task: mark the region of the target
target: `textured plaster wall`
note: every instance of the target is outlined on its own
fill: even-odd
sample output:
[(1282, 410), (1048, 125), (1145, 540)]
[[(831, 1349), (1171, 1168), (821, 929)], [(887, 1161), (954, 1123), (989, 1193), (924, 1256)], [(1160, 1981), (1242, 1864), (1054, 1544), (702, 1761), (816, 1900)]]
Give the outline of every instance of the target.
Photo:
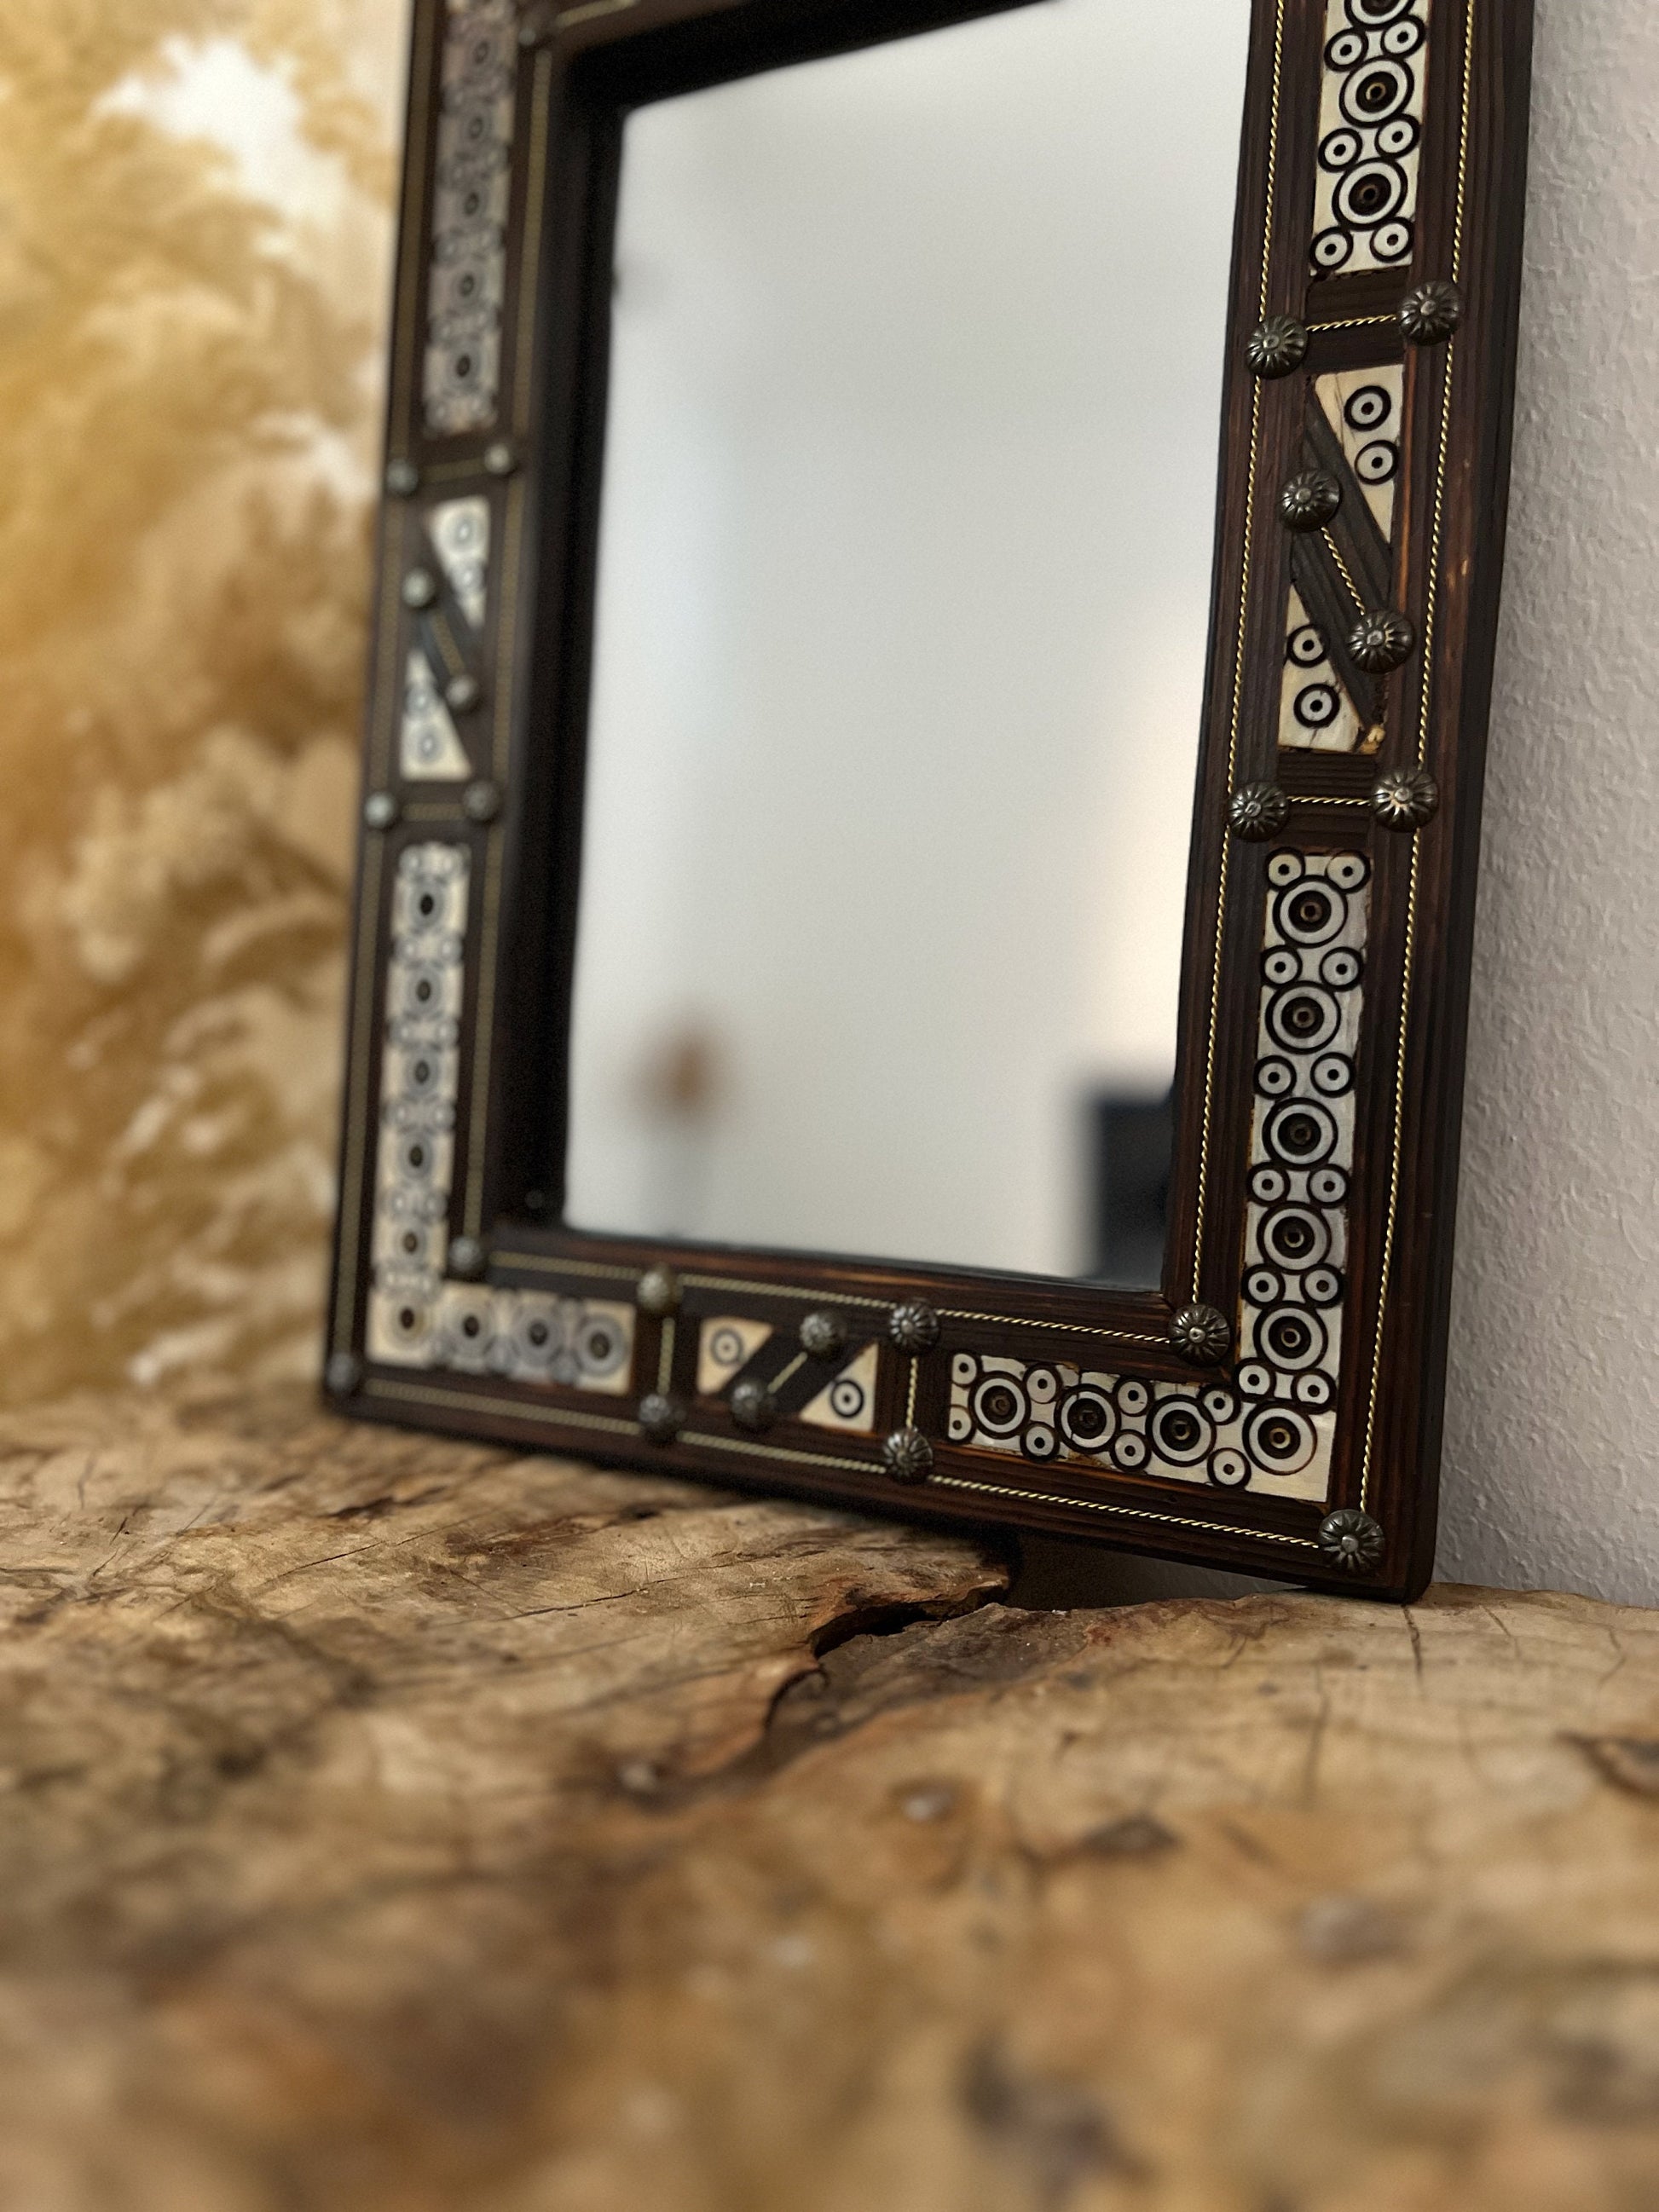
[(404, 5), (386, 0), (7, 0), (0, 77), (0, 1395), (14, 1401), (84, 1383), (298, 1371), (315, 1364), (324, 1244), (331, 1206), (342, 954), (355, 808), (368, 500), (374, 469)]
[(1475, 969), (1448, 1407), (1440, 1572), (1499, 1584), (1571, 1587), (1629, 1601), (1659, 1604), (1659, 12), (1651, 0), (1539, 0), (1532, 162), (1509, 554), (1495, 698)]
[[(367, 507), (375, 441), (403, 0), (10, 0), (0, 67), (0, 699), (6, 822), (0, 873), (0, 1396), (15, 1401), (82, 1383), (302, 1371), (313, 1364), (332, 1171), (341, 949), (355, 794)], [(1496, 1583), (1566, 1585), (1659, 1603), (1659, 13), (1650, 0), (1541, 0), (1510, 556), (1494, 720), (1449, 1400), (1442, 1571)], [(224, 143), (233, 110), (252, 125)]]

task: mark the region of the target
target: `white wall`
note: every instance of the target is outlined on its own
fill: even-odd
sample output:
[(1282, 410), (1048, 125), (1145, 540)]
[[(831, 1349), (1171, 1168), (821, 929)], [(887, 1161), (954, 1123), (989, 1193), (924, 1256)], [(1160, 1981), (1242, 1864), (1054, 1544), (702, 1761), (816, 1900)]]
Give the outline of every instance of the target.
[(1445, 1453), (1440, 1573), (1473, 1581), (1577, 1589), (1628, 1601), (1659, 1604), (1659, 16), (1653, 0), (1538, 0), (1532, 163), (1508, 569), (1499, 644), (1476, 957)]

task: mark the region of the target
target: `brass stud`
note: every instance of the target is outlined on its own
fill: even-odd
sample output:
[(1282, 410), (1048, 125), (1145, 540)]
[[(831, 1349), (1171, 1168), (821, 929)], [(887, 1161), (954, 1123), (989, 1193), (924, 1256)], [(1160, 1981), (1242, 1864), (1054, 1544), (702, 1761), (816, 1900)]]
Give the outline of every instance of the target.
[(418, 568), (410, 571), (404, 579), (401, 589), (401, 596), (405, 605), (412, 610), (422, 610), (432, 605), (437, 596), (436, 580), (428, 571)]
[(647, 1269), (640, 1278), (635, 1291), (636, 1304), (641, 1311), (653, 1317), (663, 1318), (678, 1308), (681, 1295), (679, 1282), (672, 1269), (659, 1263)]
[(1462, 300), (1456, 284), (1446, 280), (1431, 280), (1407, 291), (1398, 313), (1402, 333), (1407, 342), (1421, 347), (1443, 343), (1457, 330), (1462, 319)]
[(847, 1328), (839, 1316), (828, 1310), (814, 1310), (802, 1320), (798, 1332), (800, 1346), (810, 1357), (823, 1360), (836, 1359), (846, 1347)]
[(1320, 1525), (1317, 1540), (1322, 1552), (1330, 1564), (1349, 1574), (1370, 1573), (1382, 1563), (1387, 1548), (1384, 1530), (1373, 1518), (1360, 1510), (1350, 1508), (1333, 1511)]
[(325, 1381), (328, 1392), (336, 1396), (354, 1395), (361, 1387), (363, 1378), (363, 1369), (361, 1361), (349, 1352), (341, 1351), (331, 1355), (325, 1364)]
[(1416, 647), (1416, 633), (1409, 619), (1395, 610), (1381, 610), (1364, 615), (1349, 633), (1349, 648), (1356, 663), (1369, 673), (1383, 674), (1400, 667), (1410, 658)]
[(486, 1250), (479, 1239), (464, 1235), (454, 1238), (448, 1248), (447, 1271), (450, 1275), (468, 1280), (478, 1279), (483, 1274), (486, 1263)]
[(1339, 479), (1328, 471), (1313, 469), (1291, 478), (1283, 487), (1279, 499), (1279, 516), (1287, 527), (1297, 532), (1308, 532), (1323, 528), (1338, 513), (1342, 504), (1342, 489)]
[(1247, 358), (1251, 372), (1260, 379), (1273, 380), (1288, 375), (1302, 365), (1307, 356), (1310, 342), (1308, 326), (1294, 317), (1280, 315), (1267, 318), (1253, 331), (1248, 343)]
[(1225, 1316), (1212, 1306), (1194, 1304), (1176, 1314), (1170, 1326), (1170, 1340), (1176, 1352), (1191, 1364), (1207, 1366), (1218, 1365), (1225, 1360), (1232, 1345), (1232, 1330)]
[(1380, 777), (1370, 794), (1371, 812), (1382, 826), (1393, 830), (1414, 831), (1432, 818), (1439, 807), (1438, 785), (1433, 776), (1421, 766), (1389, 769)]
[(482, 690), (477, 679), (469, 673), (463, 672), (449, 679), (445, 688), (445, 697), (447, 704), (453, 711), (465, 713), (477, 707), (482, 696)]
[(1233, 833), (1244, 842), (1266, 842), (1281, 830), (1291, 816), (1291, 801), (1283, 789), (1272, 782), (1261, 782), (1239, 787), (1232, 794), (1229, 807), (1229, 818)]
[(495, 783), (485, 780), (469, 785), (463, 799), (463, 809), (468, 818), (476, 823), (483, 824), (494, 821), (501, 811), (501, 795)]
[(776, 1399), (769, 1385), (757, 1379), (744, 1379), (737, 1383), (730, 1395), (729, 1404), (732, 1418), (738, 1425), (754, 1433), (763, 1433), (770, 1429), (777, 1418), (779, 1410)]
[(939, 1316), (927, 1301), (918, 1298), (902, 1302), (894, 1307), (888, 1320), (889, 1338), (900, 1350), (915, 1355), (925, 1352), (937, 1344), (939, 1334)]
[(646, 1438), (654, 1444), (667, 1445), (676, 1440), (685, 1423), (686, 1409), (682, 1401), (668, 1394), (652, 1392), (641, 1398), (638, 1410), (639, 1425)]
[(927, 1437), (916, 1428), (906, 1426), (889, 1435), (882, 1447), (882, 1459), (884, 1470), (894, 1481), (910, 1486), (927, 1483), (933, 1471), (934, 1462), (933, 1448)]
[(400, 809), (397, 797), (391, 792), (381, 790), (370, 793), (363, 803), (363, 817), (366, 823), (372, 830), (383, 831), (393, 826), (399, 817)]
[(385, 484), (387, 493), (393, 497), (402, 498), (410, 496), (419, 489), (421, 479), (419, 469), (412, 461), (404, 458), (397, 458), (389, 461), (385, 471)]

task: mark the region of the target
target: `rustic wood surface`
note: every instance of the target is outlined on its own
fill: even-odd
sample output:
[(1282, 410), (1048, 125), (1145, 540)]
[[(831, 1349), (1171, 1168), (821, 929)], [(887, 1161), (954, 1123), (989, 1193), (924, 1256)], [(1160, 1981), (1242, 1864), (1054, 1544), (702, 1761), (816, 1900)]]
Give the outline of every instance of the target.
[(1159, 2206), (1190, 2212), (1522, 2212), (1659, 2203), (1659, 1617), (1572, 1599), (1442, 1589), (1410, 1612), (1291, 1595), (1049, 1614), (1010, 1609), (1000, 1561), (957, 1540), (576, 1465), (336, 1423), (280, 1396), (239, 1405), (94, 1400), (9, 1416), (0, 1428), (0, 2202), (9, 2212), (1076, 2212)]

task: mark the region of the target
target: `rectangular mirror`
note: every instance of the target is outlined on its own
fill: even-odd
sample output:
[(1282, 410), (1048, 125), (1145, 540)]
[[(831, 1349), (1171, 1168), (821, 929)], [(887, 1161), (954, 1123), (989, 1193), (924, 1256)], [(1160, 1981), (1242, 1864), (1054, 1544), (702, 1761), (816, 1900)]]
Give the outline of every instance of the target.
[(1480, 799), (1502, 553), (1525, 172), (1529, 0), (416, 0), (326, 1389), (338, 1409), (934, 1520), (1060, 1533), (1373, 1596), (1409, 1598), (1431, 1574)]
[(1137, 1164), (1153, 1202), (1167, 1184), (1182, 937), (1213, 556), (1212, 501), (1249, 16), (1237, 0), (1174, 0), (1153, 14), (1109, 0), (1060, 0), (672, 98), (630, 114), (623, 130), (570, 1071), (567, 1218), (584, 1228), (1108, 1279), (1152, 1289), (1162, 1272), (1161, 1239), (1103, 1240), (1100, 1203), (1115, 1108), (1152, 1109), (1164, 1155)]

